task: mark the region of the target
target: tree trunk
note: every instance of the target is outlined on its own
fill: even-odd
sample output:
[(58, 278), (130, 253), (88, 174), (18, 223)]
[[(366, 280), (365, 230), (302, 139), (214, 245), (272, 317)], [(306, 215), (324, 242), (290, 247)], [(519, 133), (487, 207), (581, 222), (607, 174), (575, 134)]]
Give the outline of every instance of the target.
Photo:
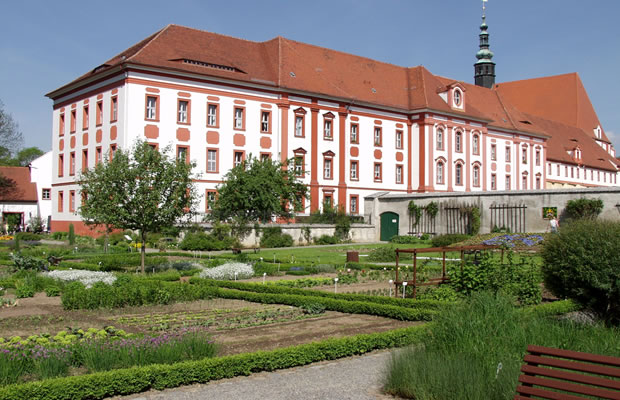
[(146, 241), (146, 232), (143, 230), (141, 230), (141, 237), (142, 241), (141, 250), (141, 271), (143, 275), (145, 272), (145, 255), (146, 245), (145, 247)]

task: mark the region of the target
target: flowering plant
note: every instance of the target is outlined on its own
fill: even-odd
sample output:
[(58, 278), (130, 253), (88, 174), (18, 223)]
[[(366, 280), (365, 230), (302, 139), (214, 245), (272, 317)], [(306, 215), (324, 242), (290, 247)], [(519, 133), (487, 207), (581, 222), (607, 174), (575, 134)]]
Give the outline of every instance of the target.
[(252, 277), (254, 274), (254, 270), (252, 266), (248, 264), (231, 262), (216, 267), (203, 270), (198, 277), (204, 278), (222, 280), (230, 280), (235, 278), (240, 279), (244, 279)]
[(545, 239), (540, 235), (533, 235), (508, 234), (504, 235), (498, 236), (486, 240), (481, 243), (487, 245), (493, 246), (520, 247), (529, 247), (534, 246), (542, 242)]
[(102, 282), (111, 285), (116, 281), (116, 276), (110, 272), (106, 272), (82, 270), (68, 270), (55, 270), (44, 274), (54, 279), (65, 281), (78, 281), (85, 285), (88, 288), (97, 282)]

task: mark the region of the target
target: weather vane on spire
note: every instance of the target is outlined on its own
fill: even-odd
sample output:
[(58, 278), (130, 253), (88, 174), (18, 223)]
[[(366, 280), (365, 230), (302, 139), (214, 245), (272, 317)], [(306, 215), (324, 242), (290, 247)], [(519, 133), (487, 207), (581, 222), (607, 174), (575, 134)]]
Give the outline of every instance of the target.
[(489, 0), (482, 0), (482, 4), (483, 16), (485, 16), (485, 12), (486, 8), (485, 3)]

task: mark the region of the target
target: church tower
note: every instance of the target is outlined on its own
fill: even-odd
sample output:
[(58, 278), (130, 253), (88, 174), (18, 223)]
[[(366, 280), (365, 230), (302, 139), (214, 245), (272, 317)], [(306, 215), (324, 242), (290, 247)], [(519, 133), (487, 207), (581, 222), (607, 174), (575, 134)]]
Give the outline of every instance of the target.
[(483, 0), (483, 8), (482, 23), (480, 26), (481, 33), (479, 35), (479, 46), (480, 50), (476, 53), (476, 58), (479, 60), (474, 64), (475, 72), (475, 85), (489, 88), (493, 88), (495, 84), (495, 64), (492, 60), (494, 54), (489, 48), (489, 35), (487, 31), (488, 25), (486, 24), (485, 5), (486, 0)]

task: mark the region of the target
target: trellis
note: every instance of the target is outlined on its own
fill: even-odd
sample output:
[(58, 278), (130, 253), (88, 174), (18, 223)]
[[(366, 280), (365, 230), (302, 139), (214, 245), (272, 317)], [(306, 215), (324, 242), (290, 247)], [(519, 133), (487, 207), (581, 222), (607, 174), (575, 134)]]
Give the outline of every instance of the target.
[(503, 228), (508, 229), (512, 232), (526, 232), (526, 214), (527, 206), (523, 204), (519, 205), (499, 204), (494, 204), (490, 206), (490, 228), (492, 231), (495, 227), (501, 229)]
[(446, 234), (469, 234), (471, 229), (471, 213), (464, 212), (464, 208), (469, 207), (469, 206), (453, 204), (442, 205), (442, 221), (446, 229)]

